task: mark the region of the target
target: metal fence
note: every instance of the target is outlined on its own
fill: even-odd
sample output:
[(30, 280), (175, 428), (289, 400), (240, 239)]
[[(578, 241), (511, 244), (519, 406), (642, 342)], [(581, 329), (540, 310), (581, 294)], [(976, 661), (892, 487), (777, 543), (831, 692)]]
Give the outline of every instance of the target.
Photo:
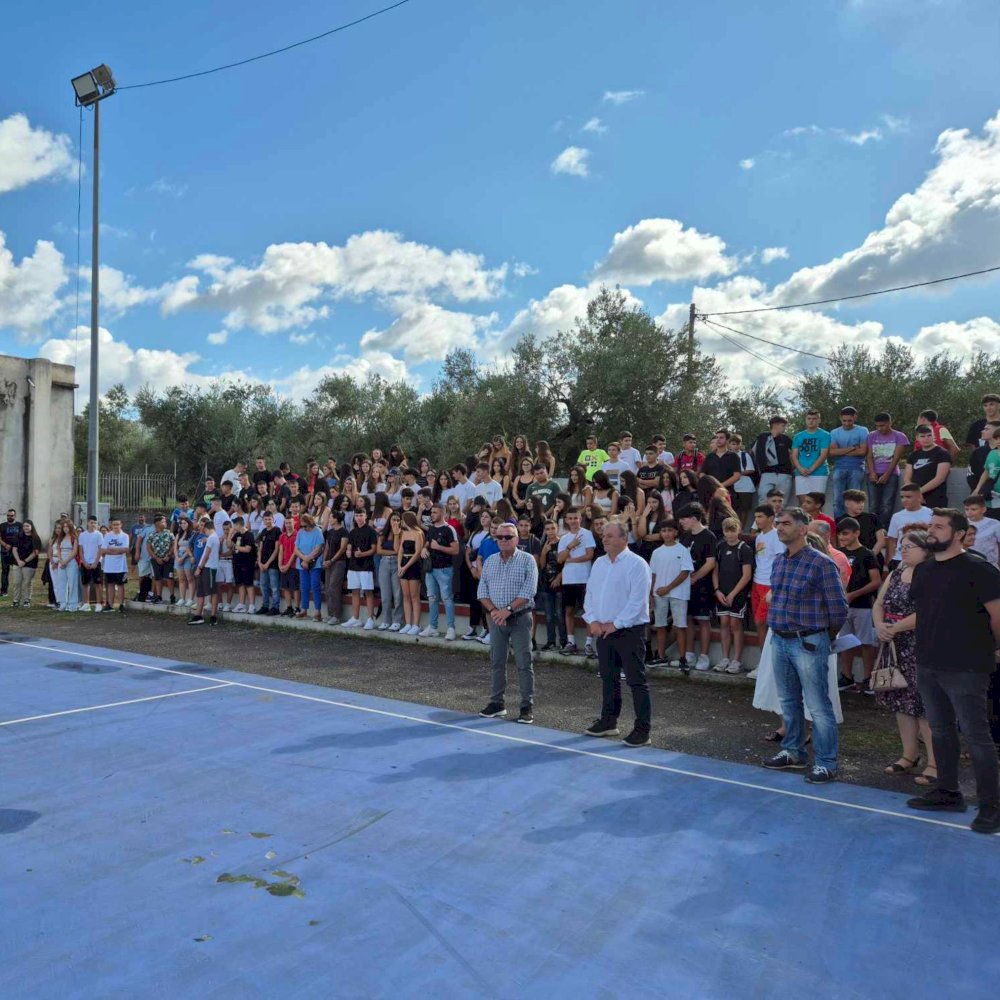
[[(99, 474), (99, 501), (110, 505), (111, 509), (117, 511), (139, 511), (148, 512), (173, 509), (176, 496), (176, 476), (171, 473), (131, 473), (118, 471)], [(79, 501), (87, 500), (87, 477), (85, 473), (75, 473), (74, 478), (74, 500)]]

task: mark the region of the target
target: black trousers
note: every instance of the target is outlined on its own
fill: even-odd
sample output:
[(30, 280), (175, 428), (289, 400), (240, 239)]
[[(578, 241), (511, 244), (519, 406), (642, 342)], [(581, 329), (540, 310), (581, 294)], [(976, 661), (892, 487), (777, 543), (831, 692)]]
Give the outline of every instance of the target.
[(644, 661), (645, 651), (645, 625), (637, 625), (595, 640), (602, 686), (602, 718), (617, 720), (622, 709), (621, 672), (624, 672), (626, 681), (632, 692), (636, 729), (649, 731), (651, 723), (651, 702)]
[(9, 578), (12, 566), (14, 565), (13, 555), (5, 550), (0, 555), (0, 591), (2, 591), (5, 595), (8, 591)]
[(959, 726), (969, 748), (976, 782), (977, 799), (980, 804), (1000, 801), (1000, 763), (990, 727), (987, 708), (987, 697), (992, 675), (984, 672), (932, 670), (918, 666), (917, 682), (931, 728), (938, 773), (938, 787), (946, 791), (958, 791), (960, 753)]

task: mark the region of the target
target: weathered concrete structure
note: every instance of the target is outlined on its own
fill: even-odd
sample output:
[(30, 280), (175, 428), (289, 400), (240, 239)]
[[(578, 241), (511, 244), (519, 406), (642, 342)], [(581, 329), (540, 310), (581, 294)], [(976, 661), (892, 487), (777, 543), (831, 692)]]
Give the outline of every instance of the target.
[(35, 522), (42, 539), (48, 539), (53, 521), (60, 512), (70, 510), (73, 497), (73, 435), (75, 368), (41, 359), (27, 359), (0, 355), (0, 504), (3, 510), (14, 507), (20, 521), (26, 517)]

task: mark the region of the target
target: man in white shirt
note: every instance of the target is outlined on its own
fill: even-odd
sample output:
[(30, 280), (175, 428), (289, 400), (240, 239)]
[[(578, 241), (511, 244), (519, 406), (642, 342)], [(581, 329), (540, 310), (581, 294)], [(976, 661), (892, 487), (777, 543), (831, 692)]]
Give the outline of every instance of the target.
[(228, 481), (231, 484), (233, 496), (239, 497), (241, 490), (240, 476), (246, 474), (246, 464), (243, 462), (236, 462), (234, 467), (223, 473), (220, 480), (220, 486)]
[(503, 496), (502, 485), (490, 476), (489, 465), (484, 462), (478, 464), (475, 471), (475, 479), (473, 496), (481, 496), (486, 500), (488, 508), (492, 509)]
[(772, 568), (775, 558), (785, 552), (785, 546), (779, 539), (774, 525), (775, 511), (771, 504), (762, 504), (755, 508), (754, 519), (756, 532), (753, 538), (755, 553), (754, 575), (751, 590), (751, 607), (760, 646), (762, 647), (767, 634), (767, 618), (770, 600)]
[(666, 438), (662, 435), (658, 434), (653, 437), (652, 442), (657, 451), (657, 460), (666, 467), (673, 467), (675, 458), (674, 454), (666, 448)]
[(645, 633), (649, 620), (650, 569), (646, 562), (627, 548), (627, 532), (623, 525), (613, 521), (604, 528), (603, 539), (606, 554), (594, 562), (586, 590), (584, 616), (590, 634), (596, 641), (602, 687), (602, 714), (584, 733), (597, 737), (619, 736), (618, 721), (622, 705), (620, 674), (623, 670), (632, 693), (635, 716), (634, 729), (622, 742), (629, 747), (641, 747), (650, 744), (651, 702), (645, 671)]
[(119, 601), (119, 611), (124, 614), (125, 586), (128, 570), (127, 558), (130, 546), (129, 536), (123, 530), (120, 518), (113, 518), (110, 524), (110, 532), (103, 538), (101, 554), (104, 558), (104, 575), (107, 587), (107, 601), (106, 610), (112, 610), (117, 595)]
[[(690, 577), (694, 570), (690, 550), (678, 541), (680, 528), (676, 521), (669, 519), (660, 523), (661, 545), (654, 550), (650, 563), (654, 610), (654, 629), (657, 641), (657, 654), (651, 665), (681, 667), (686, 658), (688, 633), (687, 624), (687, 607), (691, 592)], [(668, 625), (668, 619), (672, 620), (676, 639), (678, 657), (668, 663), (665, 656)]]
[(629, 431), (624, 431), (620, 436), (621, 449), (620, 456), (620, 460), (626, 463), (630, 471), (637, 472), (638, 467), (642, 460), (642, 455), (633, 445), (633, 434)]
[(569, 508), (564, 516), (565, 534), (560, 538), (557, 548), (557, 560), (562, 567), (562, 598), (565, 617), (567, 641), (560, 652), (564, 655), (571, 655), (577, 652), (575, 640), (575, 618), (578, 609), (582, 611), (584, 607), (586, 587), (591, 571), (591, 565), (596, 547), (594, 536), (589, 530), (581, 528), (581, 514), (576, 508)]
[(222, 507), (221, 497), (213, 497), (209, 514), (212, 520), (216, 535), (221, 539), (224, 531), (224, 525), (231, 522), (230, 516)]
[(609, 460), (604, 462), (600, 468), (606, 473), (611, 484), (616, 490), (620, 489), (620, 476), (623, 471), (630, 471), (630, 464), (621, 458), (621, 446), (619, 442), (615, 441), (608, 445)]
[(896, 555), (899, 533), (905, 525), (916, 523), (929, 524), (933, 513), (931, 509), (923, 506), (923, 496), (919, 485), (913, 484), (908, 484), (900, 487), (900, 500), (903, 508), (892, 515), (886, 535), (887, 542), (886, 555), (889, 566), (898, 561)]
[(187, 624), (192, 625), (204, 624), (203, 613), (206, 597), (211, 599), (211, 625), (217, 624), (217, 614), (219, 597), (216, 586), (216, 577), (219, 567), (221, 541), (211, 519), (206, 516), (201, 522), (199, 527), (205, 538), (205, 546), (200, 560), (194, 572), (197, 597), (194, 614)]
[(964, 501), (964, 510), (970, 524), (975, 530), (975, 540), (970, 547), (985, 557), (992, 565), (1000, 567), (1000, 521), (986, 517), (986, 502), (984, 498), (978, 495), (973, 495)]
[(92, 590), (94, 597), (94, 612), (100, 612), (105, 599), (101, 561), (101, 552), (104, 542), (104, 537), (98, 529), (97, 517), (90, 517), (87, 521), (87, 529), (79, 533), (78, 539), (81, 562), (81, 582), (83, 601), (80, 610), (85, 612), (91, 610), (88, 600)]
[(461, 462), (452, 468), (451, 473), (455, 485), (449, 490), (443, 491), (440, 503), (446, 504), (449, 496), (457, 496), (463, 513), (467, 513), (475, 494), (475, 485), (468, 479), (466, 467)]

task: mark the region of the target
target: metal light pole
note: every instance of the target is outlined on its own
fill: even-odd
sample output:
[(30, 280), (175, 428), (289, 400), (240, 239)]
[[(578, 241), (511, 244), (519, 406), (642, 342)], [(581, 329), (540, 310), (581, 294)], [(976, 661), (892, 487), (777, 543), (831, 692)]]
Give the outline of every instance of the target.
[(104, 64), (72, 80), (78, 106), (93, 106), (94, 112), (92, 223), (91, 329), (89, 421), (87, 480), (87, 517), (98, 517), (99, 487), (99, 393), (98, 387), (99, 369), (99, 153), (100, 131), (100, 101), (114, 93), (116, 85), (109, 68)]

